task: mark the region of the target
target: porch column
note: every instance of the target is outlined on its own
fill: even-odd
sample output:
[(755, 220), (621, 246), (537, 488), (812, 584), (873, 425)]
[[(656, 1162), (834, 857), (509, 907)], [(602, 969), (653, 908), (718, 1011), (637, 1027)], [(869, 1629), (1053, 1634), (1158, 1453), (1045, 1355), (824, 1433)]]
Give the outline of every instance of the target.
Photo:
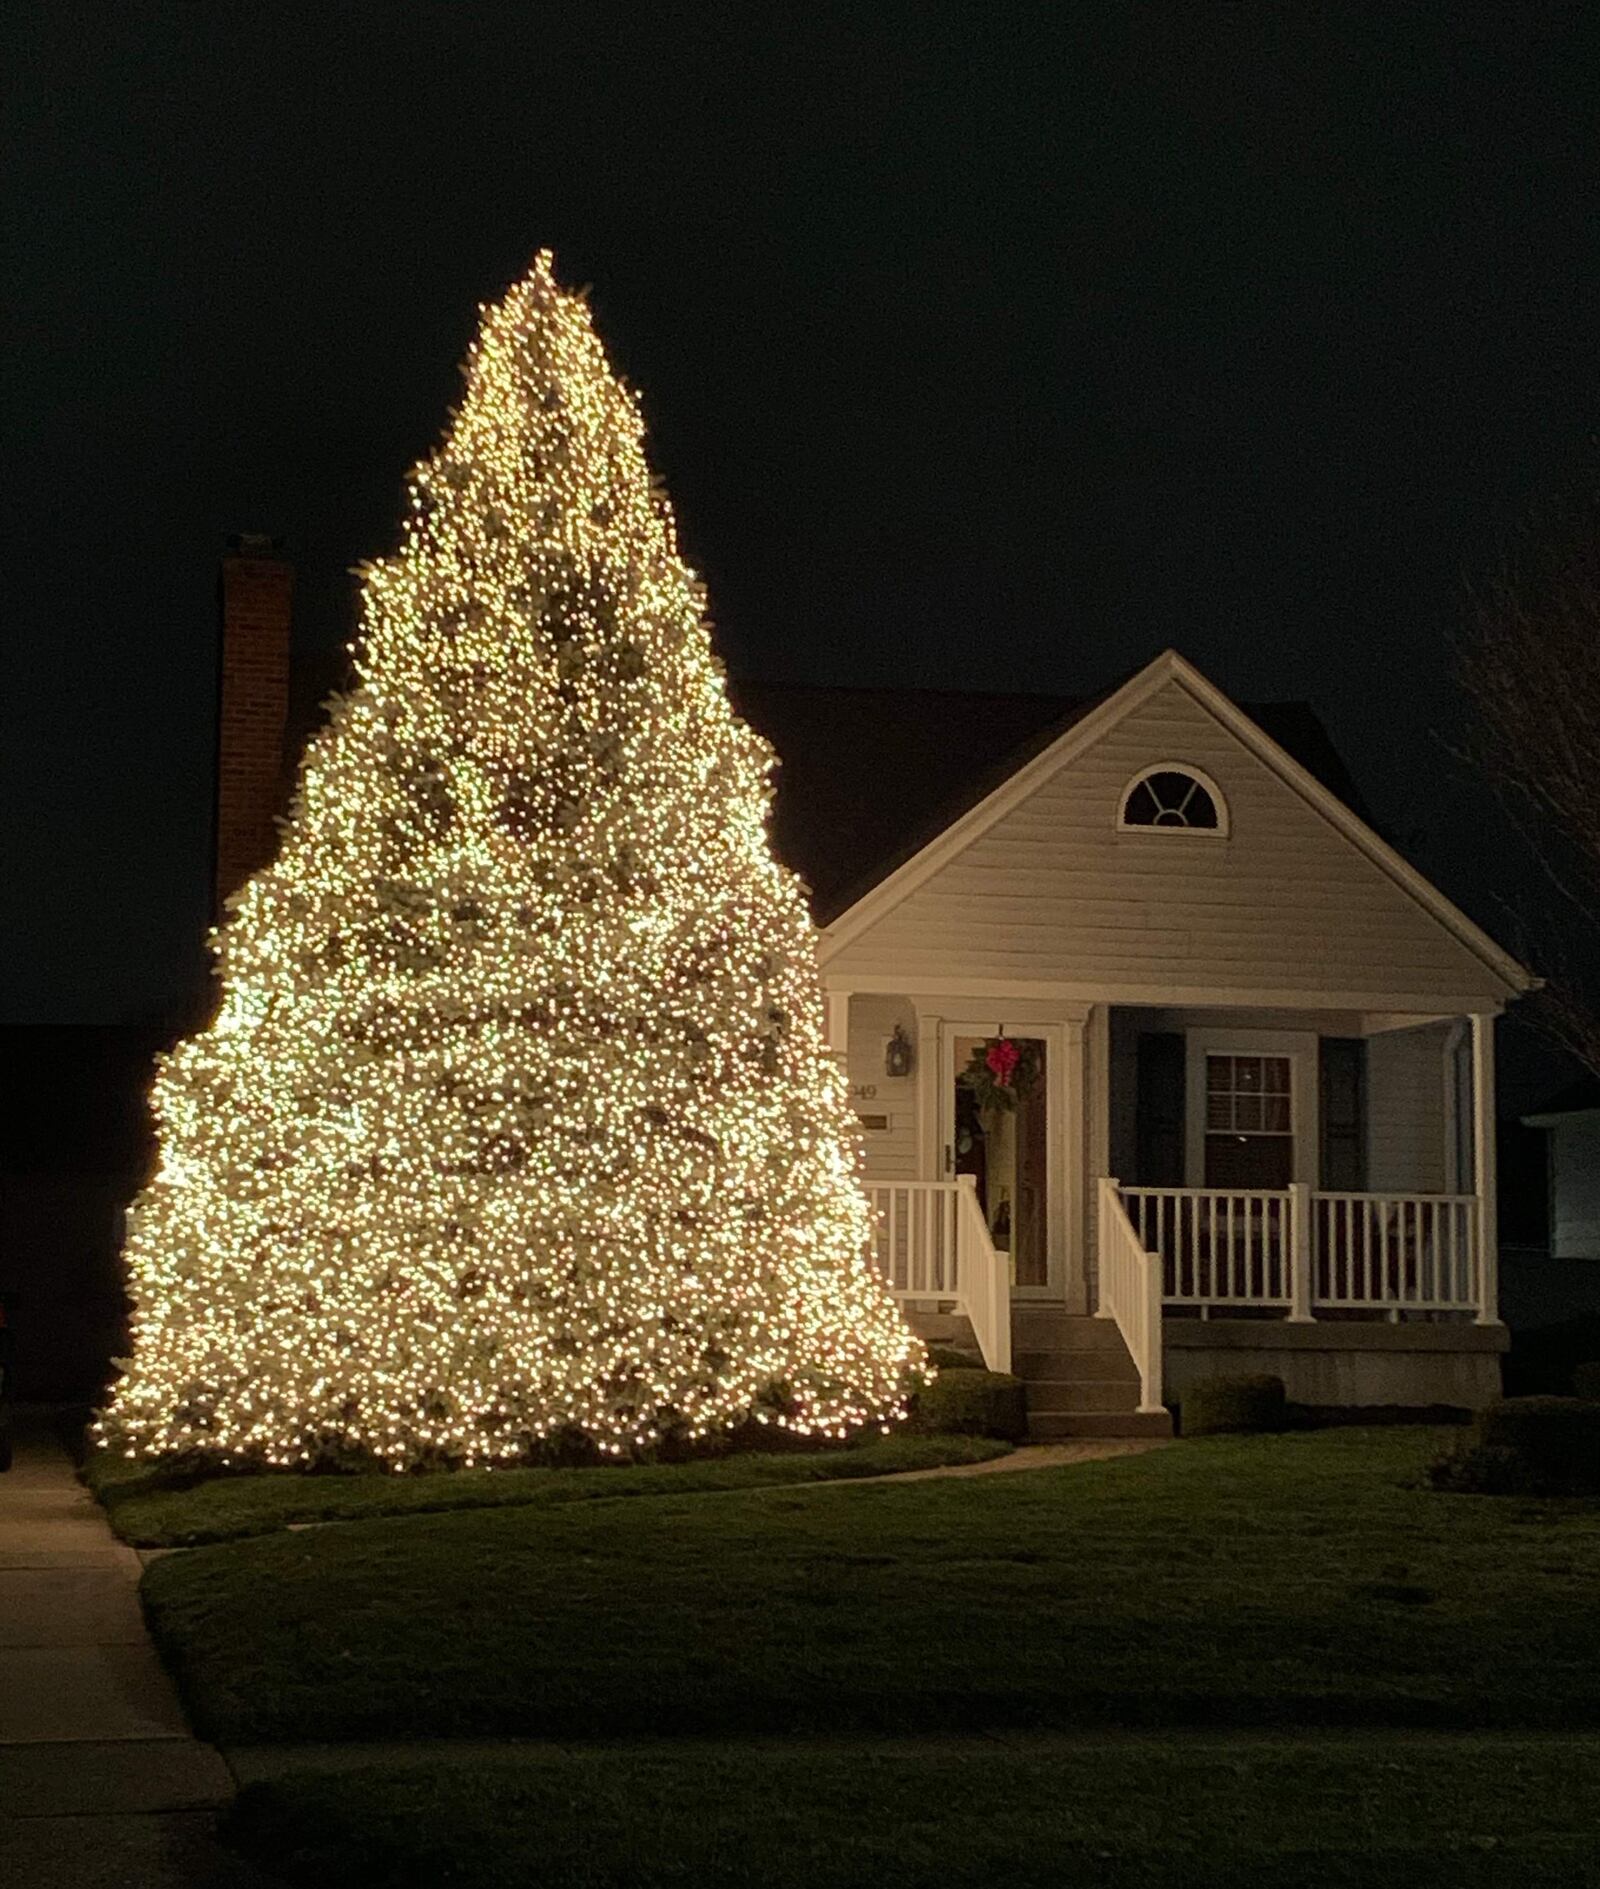
[(1089, 1107), (1089, 1075), (1083, 1018), (1068, 1018), (1064, 1024), (1065, 1058), (1062, 1127), (1064, 1137), (1065, 1219), (1065, 1261), (1064, 1297), (1068, 1313), (1081, 1315), (1089, 1311), (1087, 1267), (1087, 1224), (1094, 1197), (1086, 1172)]
[(915, 999), (917, 1020), (916, 1103), (918, 1126), (919, 1173), (923, 1179), (954, 1179), (953, 1150), (946, 1145), (943, 1100), (941, 1089), (943, 1062), (942, 1024), (939, 1011), (924, 1006), (923, 1002)]
[(1309, 1183), (1296, 1181), (1289, 1186), (1287, 1204), (1290, 1305), (1287, 1322), (1297, 1324), (1313, 1322), (1314, 1274), (1313, 1190)]
[(851, 993), (830, 988), (824, 990), (825, 1032), (829, 1050), (840, 1069), (848, 1077), (849, 1016)]
[(1494, 1040), (1495, 1013), (1475, 1013), (1470, 1016), (1473, 1080), (1474, 1189), (1477, 1200), (1476, 1236), (1479, 1288), (1479, 1308), (1475, 1322), (1483, 1325), (1498, 1324), (1498, 1274), (1495, 1059)]

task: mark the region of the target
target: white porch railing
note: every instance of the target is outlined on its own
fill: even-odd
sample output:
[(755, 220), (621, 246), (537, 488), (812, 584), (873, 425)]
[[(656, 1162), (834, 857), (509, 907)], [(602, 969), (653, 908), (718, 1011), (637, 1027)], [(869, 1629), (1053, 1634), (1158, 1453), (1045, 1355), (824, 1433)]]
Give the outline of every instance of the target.
[(1115, 1181), (1101, 1176), (1098, 1185), (1098, 1252), (1099, 1262), (1098, 1315), (1114, 1319), (1141, 1378), (1140, 1412), (1155, 1412), (1162, 1409), (1162, 1260), (1149, 1250), (1134, 1227)]
[(1318, 1192), (1312, 1195), (1313, 1305), (1326, 1308), (1384, 1309), (1396, 1314), (1407, 1309), (1480, 1313), (1483, 1305), (1479, 1278), (1476, 1198), (1469, 1195), (1399, 1196)]
[(867, 1190), (875, 1216), (872, 1252), (876, 1264), (891, 1292), (901, 1299), (953, 1299), (959, 1296), (957, 1240), (957, 1189), (953, 1182), (873, 1183)]
[(1144, 1249), (1161, 1257), (1163, 1276), (1162, 1296), (1166, 1303), (1229, 1307), (1265, 1306), (1291, 1309), (1293, 1263), (1292, 1195), (1287, 1192), (1248, 1190), (1229, 1192), (1202, 1189), (1129, 1187), (1119, 1190), (1131, 1223)]
[(1323, 1192), (1299, 1183), (1281, 1191), (1129, 1187), (1118, 1189), (1141, 1245), (1161, 1256), (1163, 1301), (1167, 1306), (1225, 1310), (1243, 1307), (1278, 1308), (1296, 1323), (1314, 1318), (1319, 1310), (1383, 1312), (1395, 1320), (1405, 1311), (1494, 1314), (1483, 1299), (1477, 1199), (1469, 1195), (1400, 1195)]
[(891, 1293), (900, 1300), (950, 1301), (968, 1317), (988, 1369), (1009, 1372), (1011, 1363), (1010, 1287), (1008, 1260), (992, 1244), (971, 1175), (945, 1181), (874, 1183), (866, 1188), (875, 1216), (871, 1254)]

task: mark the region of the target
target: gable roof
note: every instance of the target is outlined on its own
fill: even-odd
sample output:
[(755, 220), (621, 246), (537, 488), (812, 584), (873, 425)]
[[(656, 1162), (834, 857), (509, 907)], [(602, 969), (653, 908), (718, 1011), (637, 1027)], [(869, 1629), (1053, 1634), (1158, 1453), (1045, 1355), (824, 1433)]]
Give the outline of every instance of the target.
[(1534, 987), (1537, 980), (1397, 853), (1363, 815), (1353, 784), (1314, 713), (1304, 704), (1266, 705), (1246, 714), (1174, 650), (1168, 650), (1104, 695), (1076, 705), (1058, 698), (942, 696), (931, 692), (774, 691), (729, 684), (736, 706), (778, 749), (781, 763), (773, 829), (778, 852), (813, 885), (815, 915), (836, 946), (863, 931), (1071, 760), (1164, 686), (1175, 684), (1481, 961), (1514, 994)]
[[(815, 921), (826, 926), (1124, 685), (1085, 698), (1015, 693), (784, 686), (729, 678), (728, 691), (738, 713), (771, 743), (779, 757), (772, 825), (777, 854), (807, 881)], [(1357, 788), (1315, 711), (1304, 702), (1253, 704), (1244, 712), (1331, 793), (1367, 820)]]

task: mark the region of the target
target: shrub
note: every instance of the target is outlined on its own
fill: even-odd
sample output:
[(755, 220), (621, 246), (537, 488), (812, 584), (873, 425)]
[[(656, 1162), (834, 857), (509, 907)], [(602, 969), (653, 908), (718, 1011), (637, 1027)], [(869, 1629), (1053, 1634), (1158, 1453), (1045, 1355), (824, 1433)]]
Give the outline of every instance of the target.
[(928, 1361), (937, 1371), (985, 1369), (981, 1355), (976, 1351), (945, 1344), (930, 1344), (927, 1348)]
[(1027, 1425), (1025, 1388), (1018, 1377), (971, 1368), (942, 1369), (938, 1378), (918, 1391), (913, 1408), (914, 1425), (923, 1431), (985, 1436), (1019, 1442), (1026, 1434)]
[(1600, 1357), (1600, 1313), (1591, 1313), (1531, 1330), (1513, 1330), (1510, 1349), (1504, 1360), (1503, 1373), (1506, 1395), (1563, 1394), (1572, 1388), (1575, 1367)]
[(1188, 1387), (1180, 1395), (1180, 1430), (1184, 1437), (1231, 1432), (1274, 1431), (1284, 1428), (1287, 1420), (1285, 1384), (1280, 1377), (1273, 1375), (1220, 1376)]
[(1427, 1475), (1434, 1488), (1447, 1492), (1470, 1494), (1523, 1496), (1548, 1493), (1532, 1484), (1525, 1460), (1517, 1452), (1467, 1441), (1446, 1452), (1429, 1465)]
[(1600, 1401), (1600, 1361), (1583, 1362), (1576, 1366), (1573, 1373), (1573, 1391), (1577, 1398), (1592, 1401)]
[(1477, 1419), (1476, 1438), (1486, 1446), (1506, 1448), (1520, 1453), (1537, 1469), (1558, 1479), (1574, 1478), (1600, 1484), (1600, 1407), (1581, 1398), (1538, 1397), (1506, 1398), (1487, 1406)]
[(1499, 1400), (1482, 1410), (1468, 1444), (1432, 1464), (1429, 1474), (1434, 1486), (1466, 1493), (1559, 1496), (1600, 1495), (1600, 1402), (1571, 1398), (1533, 1396)]

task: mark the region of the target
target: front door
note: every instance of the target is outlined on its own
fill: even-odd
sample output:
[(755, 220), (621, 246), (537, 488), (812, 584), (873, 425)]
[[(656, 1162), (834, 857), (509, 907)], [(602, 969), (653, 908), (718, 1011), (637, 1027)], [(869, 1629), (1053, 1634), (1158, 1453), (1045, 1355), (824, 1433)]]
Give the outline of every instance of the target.
[(995, 1249), (1008, 1256), (1014, 1294), (1041, 1297), (1059, 1291), (1060, 1168), (1051, 1099), (1058, 1082), (1059, 1032), (1051, 1025), (1009, 1030), (980, 1024), (946, 1024), (942, 1030), (943, 1158), (946, 1175), (972, 1175)]

